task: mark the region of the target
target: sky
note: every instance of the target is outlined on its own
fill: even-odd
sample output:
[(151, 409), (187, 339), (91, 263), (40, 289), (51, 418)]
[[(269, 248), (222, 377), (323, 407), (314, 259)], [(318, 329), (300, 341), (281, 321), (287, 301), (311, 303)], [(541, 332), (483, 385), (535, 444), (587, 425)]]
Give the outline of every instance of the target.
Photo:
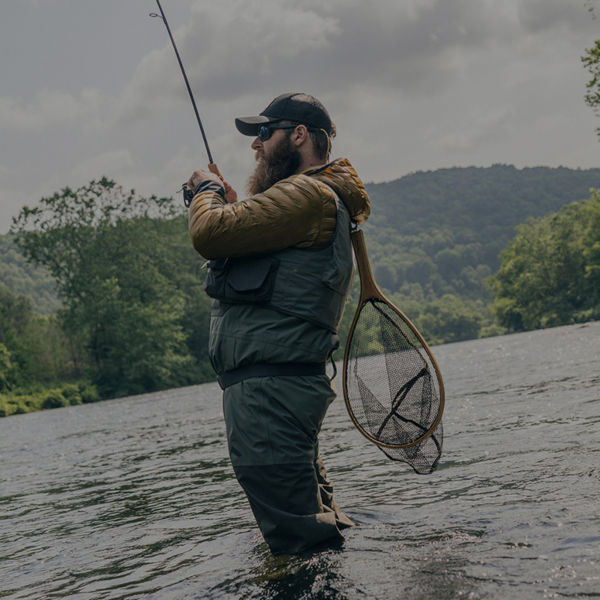
[[(338, 128), (332, 155), (349, 157), (365, 183), (389, 181), (413, 172), (460, 166), (489, 166), (496, 163), (532, 166), (600, 167), (600, 142), (594, 130), (600, 123), (583, 99), (589, 77), (579, 58), (600, 36), (600, 19), (589, 12), (593, 0), (208, 0), (161, 0), (184, 63), (215, 161), (226, 179), (242, 194), (255, 161), (250, 139), (235, 130), (234, 117), (259, 114), (278, 94), (293, 91), (311, 93), (325, 104)], [(208, 161), (186, 88), (163, 22), (148, 15), (158, 10), (155, 0), (0, 0), (0, 233), (6, 233), (19, 210), (66, 187), (76, 188), (104, 175), (143, 195), (173, 196), (195, 168), (205, 168)]]

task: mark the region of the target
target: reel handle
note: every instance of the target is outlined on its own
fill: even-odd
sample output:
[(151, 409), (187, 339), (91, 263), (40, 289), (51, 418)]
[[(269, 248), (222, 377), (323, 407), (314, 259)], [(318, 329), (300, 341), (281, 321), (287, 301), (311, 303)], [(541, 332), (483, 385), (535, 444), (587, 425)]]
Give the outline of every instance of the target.
[[(208, 170), (219, 177), (224, 184), (225, 192), (225, 199), (227, 203), (235, 203), (237, 200), (237, 194), (230, 185), (226, 183), (216, 163), (208, 163)], [(188, 188), (187, 184), (183, 184), (181, 190), (183, 194), (184, 205), (188, 208), (194, 198), (194, 190)]]

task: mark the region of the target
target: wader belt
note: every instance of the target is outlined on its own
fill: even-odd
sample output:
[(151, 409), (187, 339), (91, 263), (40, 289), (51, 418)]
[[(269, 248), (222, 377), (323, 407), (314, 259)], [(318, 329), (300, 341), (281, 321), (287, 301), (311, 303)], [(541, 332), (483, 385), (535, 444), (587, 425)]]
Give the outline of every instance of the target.
[(309, 363), (291, 362), (275, 364), (260, 363), (234, 369), (217, 376), (218, 383), (223, 390), (228, 387), (249, 378), (260, 377), (283, 376), (302, 376), (323, 375), (327, 372), (325, 363)]

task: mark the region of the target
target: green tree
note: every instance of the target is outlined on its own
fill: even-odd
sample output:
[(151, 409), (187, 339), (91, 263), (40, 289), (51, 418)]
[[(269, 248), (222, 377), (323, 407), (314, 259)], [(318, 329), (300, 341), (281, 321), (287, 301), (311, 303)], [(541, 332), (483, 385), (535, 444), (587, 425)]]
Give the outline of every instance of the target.
[(585, 219), (587, 226), (582, 241), (584, 260), (585, 258), (585, 278), (588, 286), (590, 311), (590, 318), (598, 318), (600, 315), (600, 288), (600, 192), (595, 190), (585, 208)]
[(4, 365), (0, 365), (0, 375), (5, 389), (26, 386), (34, 382), (49, 383), (68, 376), (69, 353), (65, 343), (65, 337), (58, 326), (55, 318), (37, 315), (33, 310), (31, 301), (24, 296), (15, 294), (0, 283), (0, 342), (6, 350), (4, 354)]
[(6, 346), (2, 343), (0, 343), (0, 392), (6, 391), (11, 388), (11, 376), (12, 366), (10, 353)]
[(482, 307), (474, 308), (459, 298), (450, 294), (446, 294), (439, 299), (429, 303), (424, 307), (417, 321), (419, 328), (429, 343), (433, 344), (477, 338), (484, 319), (482, 315)]
[(187, 366), (194, 363), (185, 343), (186, 337), (182, 324), (186, 300), (173, 275), (179, 268), (167, 240), (172, 231), (170, 224), (180, 211), (171, 198), (140, 198), (133, 190), (126, 192), (110, 180), (102, 178), (76, 190), (66, 188), (48, 198), (43, 198), (35, 208), (25, 207), (14, 220), (13, 227), (17, 242), (29, 260), (43, 266), (54, 276), (64, 307), (60, 314), (63, 327), (72, 339), (81, 340), (85, 354), (81, 359), (88, 364), (92, 378), (104, 397), (152, 391), (179, 384)]
[[(600, 40), (596, 40), (591, 48), (586, 49), (584, 55), (581, 59), (586, 69), (590, 72), (591, 78), (586, 84), (587, 92), (585, 96), (585, 101), (587, 105), (591, 107), (595, 114), (598, 115), (600, 110)], [(595, 130), (600, 137), (600, 127)]]
[(49, 315), (55, 312), (60, 306), (56, 293), (53, 279), (45, 270), (27, 263), (26, 259), (14, 242), (14, 236), (8, 235), (0, 235), (0, 282), (16, 294), (26, 296), (31, 301), (34, 311), (40, 314)]
[(24, 340), (25, 333), (30, 331), (33, 314), (30, 301), (25, 297), (14, 294), (5, 286), (0, 283), (0, 342), (3, 346), (2, 372), (1, 376), (3, 389), (10, 389), (15, 386), (28, 382), (31, 378), (31, 371), (32, 363), (28, 346)]
[(600, 256), (598, 240), (598, 195), (594, 194), (589, 201), (575, 203), (565, 206), (558, 212), (541, 219), (531, 220), (517, 228), (517, 235), (501, 255), (502, 263), (497, 273), (488, 280), (494, 296), (493, 310), (500, 324), (515, 331), (565, 324), (575, 321), (587, 320), (598, 312), (600, 297), (596, 268)]

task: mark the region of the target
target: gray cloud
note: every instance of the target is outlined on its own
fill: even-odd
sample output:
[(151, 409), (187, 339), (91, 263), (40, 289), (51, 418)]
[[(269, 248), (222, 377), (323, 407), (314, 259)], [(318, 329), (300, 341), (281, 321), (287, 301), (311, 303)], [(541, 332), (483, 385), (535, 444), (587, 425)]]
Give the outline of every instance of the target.
[[(486, 2), (436, 0), (436, 2), (364, 2), (358, 0), (339, 0), (327, 4), (267, 0), (253, 5), (252, 10), (240, 10), (240, 4), (232, 0), (222, 0), (217, 4), (203, 3), (194, 5), (189, 23), (177, 31), (184, 57), (195, 57), (187, 67), (193, 79), (201, 83), (203, 96), (210, 99), (255, 93), (278, 82), (285, 84), (292, 80), (302, 87), (325, 83), (341, 90), (370, 84), (385, 87), (402, 87), (407, 93), (418, 93), (421, 88), (431, 89), (431, 81), (441, 85), (455, 66), (453, 60), (456, 49), (488, 45), (498, 37), (507, 38), (508, 29)], [(163, 78), (157, 78), (157, 70), (141, 64), (133, 84), (146, 93), (152, 87), (157, 95), (167, 93), (157, 82), (163, 81), (168, 62), (162, 60)]]
[[(574, 33), (590, 20), (585, 11), (566, 0), (507, 0), (502, 3), (479, 0), (441, 0), (393, 2), (365, 2), (361, 0), (333, 0), (327, 3), (274, 0), (241, 4), (233, 0), (222, 0), (218, 3), (194, 3), (188, 22), (176, 32), (189, 74), (204, 101), (215, 102), (260, 94), (264, 90), (326, 88), (346, 95), (366, 86), (374, 86), (386, 93), (418, 97), (422, 94), (435, 94), (455, 83), (473, 56), (488, 55), (491, 69), (495, 54), (519, 44), (527, 45), (527, 34), (569, 29)], [(162, 109), (176, 95), (182, 99), (184, 93), (170, 48), (167, 44), (163, 49), (147, 56), (139, 66), (124, 99), (125, 116), (146, 114), (154, 105)]]
[(518, 14), (520, 22), (525, 30), (536, 33), (551, 31), (570, 30), (580, 33), (586, 22), (592, 21), (592, 16), (582, 11), (583, 2), (570, 2), (563, 0), (530, 0), (518, 2)]
[[(446, 166), (500, 162), (579, 166), (594, 165), (597, 148), (593, 113), (582, 103), (586, 76), (578, 58), (597, 36), (597, 26), (582, 3), (567, 0), (226, 0), (210, 3), (197, 0), (164, 3), (196, 97), (214, 155), (226, 175), (240, 191), (253, 162), (248, 139), (240, 138), (233, 126), (233, 116), (257, 113), (280, 92), (293, 90), (311, 92), (325, 102), (339, 127), (334, 152), (352, 157), (366, 181), (392, 179), (414, 170)], [(77, 186), (104, 173), (143, 193), (172, 194), (190, 170), (207, 162), (179, 69), (163, 24), (146, 16), (157, 7), (147, 0), (94, 0), (8, 3), (0, 27), (0, 54), (4, 76), (0, 99), (0, 231), (5, 231), (19, 207), (66, 185)], [(25, 25), (33, 34), (24, 39), (16, 32)]]
[(25, 102), (12, 98), (0, 97), (0, 129), (7, 131), (13, 131), (40, 132), (67, 123), (77, 121), (86, 122), (89, 126), (99, 113), (103, 102), (97, 90), (89, 89), (82, 89), (78, 96), (58, 90), (41, 90), (31, 99)]

